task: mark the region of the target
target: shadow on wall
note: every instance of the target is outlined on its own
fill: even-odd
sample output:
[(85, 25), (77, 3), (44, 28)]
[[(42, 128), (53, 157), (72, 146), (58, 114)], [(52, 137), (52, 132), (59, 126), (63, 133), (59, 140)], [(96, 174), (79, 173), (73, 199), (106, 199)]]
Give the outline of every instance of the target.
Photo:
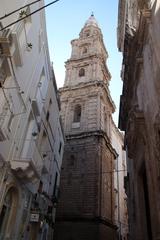
[(97, 240), (101, 239), (114, 240), (116, 239), (116, 231), (107, 226), (102, 224), (98, 224), (94, 222), (85, 222), (87, 221), (79, 222), (75, 223), (75, 220), (74, 222), (70, 221), (71, 222), (57, 222), (56, 225), (54, 236), (54, 240)]

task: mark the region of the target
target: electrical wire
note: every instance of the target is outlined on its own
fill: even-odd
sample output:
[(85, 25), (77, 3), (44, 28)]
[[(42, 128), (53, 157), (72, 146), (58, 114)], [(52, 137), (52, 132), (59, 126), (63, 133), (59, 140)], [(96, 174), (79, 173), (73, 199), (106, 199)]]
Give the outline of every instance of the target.
[(19, 22), (36, 13), (49, 6), (61, 0), (56, 0), (52, 2), (48, 4), (47, 4), (40, 8), (34, 11), (29, 14), (28, 14), (24, 17), (21, 18), (11, 23), (0, 29), (0, 31), (2, 31), (11, 26), (14, 25), (14, 24)]
[(11, 12), (4, 15), (5, 16), (0, 17), (0, 21), (1, 20), (13, 14), (22, 9), (26, 7), (28, 7), (42, 0), (37, 0), (33, 2), (25, 5), (24, 6), (17, 9)]

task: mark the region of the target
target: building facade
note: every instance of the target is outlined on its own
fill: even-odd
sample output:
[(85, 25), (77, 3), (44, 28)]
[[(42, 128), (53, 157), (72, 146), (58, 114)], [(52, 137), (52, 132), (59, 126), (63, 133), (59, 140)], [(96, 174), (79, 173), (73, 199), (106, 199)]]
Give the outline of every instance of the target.
[(119, 1), (118, 39), (118, 45), (119, 49), (123, 54), (122, 77), (123, 83), (123, 91), (121, 97), (119, 121), (119, 126), (121, 130), (125, 131), (125, 146), (127, 154), (127, 166), (128, 173), (125, 179), (125, 185), (128, 198), (129, 222), (129, 239), (135, 240), (156, 240), (160, 239), (160, 232), (159, 228), (160, 220), (160, 193), (159, 189), (160, 169), (160, 162), (159, 164), (160, 154), (159, 146), (160, 140), (159, 136), (160, 122), (159, 90), (160, 88), (159, 80), (160, 66), (160, 46), (159, 42), (160, 34), (160, 2), (152, 0), (131, 0), (127, 1)]
[[(52, 239), (56, 204), (58, 193), (59, 177), (62, 159), (64, 142), (59, 113), (59, 102), (54, 73), (50, 63), (45, 23), (45, 18), (44, 11), (40, 11), (33, 15), (26, 17), (26, 16), (44, 5), (43, 1), (38, 1), (34, 4), (28, 4), (32, 1), (13, 0), (15, 1), (2, 0), (0, 11), (1, 20), (0, 25), (0, 239), (7, 240), (16, 240), (21, 239), (25, 240), (48, 239)], [(20, 21), (6, 28), (5, 27), (11, 23), (20, 19)], [(21, 9), (11, 14), (6, 15), (19, 8)], [(26, 5), (24, 8), (20, 8)]]
[(122, 133), (119, 130), (113, 121), (112, 120), (111, 135), (111, 139), (112, 145), (116, 150), (117, 154), (117, 158), (115, 159), (114, 176), (114, 184), (115, 204), (114, 214), (115, 222), (116, 226), (117, 224), (118, 230), (117, 228), (118, 235), (118, 239), (127, 240), (128, 238), (128, 219), (127, 202), (127, 198), (124, 187), (124, 178), (125, 178), (127, 174), (126, 165), (126, 153), (124, 149), (124, 137)]
[(80, 33), (79, 38), (71, 41), (72, 47), (71, 57), (66, 63), (66, 74), (64, 87), (60, 89), (61, 109), (62, 120), (66, 139), (62, 169), (60, 189), (60, 199), (58, 206), (54, 239), (59, 240), (66, 240), (70, 239), (75, 240), (81, 240), (116, 239), (117, 229), (115, 222), (115, 202), (114, 179), (114, 173), (115, 161), (118, 155), (112, 144), (112, 114), (115, 110), (115, 106), (111, 98), (109, 90), (109, 82), (111, 77), (108, 69), (106, 65), (106, 61), (108, 54), (104, 45), (102, 33), (94, 16), (92, 15), (85, 24)]

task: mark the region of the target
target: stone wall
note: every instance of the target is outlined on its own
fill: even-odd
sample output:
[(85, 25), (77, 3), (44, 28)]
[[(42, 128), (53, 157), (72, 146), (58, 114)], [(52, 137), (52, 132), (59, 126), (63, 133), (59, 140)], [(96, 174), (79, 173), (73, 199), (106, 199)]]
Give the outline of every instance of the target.
[[(159, 25), (160, 17), (160, 1), (129, 1), (126, 24), (126, 28), (123, 46), (124, 67), (123, 84), (123, 90), (120, 107), (120, 128), (126, 132), (126, 147), (128, 154), (128, 173), (126, 190), (127, 189), (129, 211), (130, 229), (130, 239), (160, 239), (159, 222), (160, 224), (160, 209), (159, 178), (160, 174), (159, 153), (159, 129), (160, 91), (159, 77), (160, 71), (160, 57), (159, 59), (160, 47), (159, 41), (160, 33), (160, 29)], [(133, 26), (136, 21), (136, 26), (133, 32)], [(121, 21), (125, 20), (122, 16)]]
[(60, 201), (58, 205), (58, 217), (65, 216), (77, 217), (84, 216), (95, 216), (99, 213), (97, 212), (98, 200), (98, 176), (97, 167), (99, 159), (98, 152), (97, 140), (93, 137), (89, 137), (87, 138), (68, 140), (66, 144), (65, 149), (62, 167), (61, 188), (61, 192)]
[(78, 240), (106, 240), (104, 239), (111, 240), (115, 240), (116, 238), (116, 236), (115, 229), (112, 229), (108, 226), (98, 223), (98, 221), (92, 221), (80, 222), (70, 221), (68, 222), (57, 222), (55, 234), (54, 239), (59, 240), (67, 240), (71, 239)]
[[(60, 200), (58, 204), (58, 207), (56, 223), (56, 230), (55, 239), (70, 239), (63, 236), (62, 232), (65, 232), (65, 228), (69, 227), (67, 231), (71, 234), (78, 234), (78, 240), (83, 239), (104, 239), (110, 231), (114, 233), (116, 229), (113, 223), (114, 215), (113, 168), (112, 162), (114, 158), (114, 154), (108, 146), (104, 138), (97, 133), (89, 135), (75, 138), (75, 137), (68, 139), (66, 143), (62, 167), (62, 171), (60, 187), (61, 191), (60, 196)], [(94, 231), (90, 231), (94, 224), (95, 226)], [(97, 227), (98, 235), (94, 235)], [(72, 221), (78, 222), (74, 225)], [(81, 234), (86, 238), (81, 238)], [(62, 231), (58, 231), (60, 227)], [(100, 238), (102, 234), (104, 238)], [(101, 223), (103, 227), (100, 227)], [(73, 230), (70, 232), (70, 228)], [(81, 233), (83, 228), (83, 234)], [(115, 239), (111, 237), (110, 239)]]
[(92, 132), (91, 135), (76, 139), (75, 138), (68, 140), (66, 145), (65, 150), (62, 168), (61, 187), (61, 195), (58, 209), (58, 217), (64, 216), (79, 217), (96, 217), (101, 216), (110, 220), (112, 220), (112, 195), (113, 185), (112, 187), (113, 176), (112, 169), (113, 153), (111, 153), (109, 149), (107, 149), (105, 141), (99, 138), (95, 132), (95, 136), (92, 136)]
[[(108, 93), (107, 89), (102, 83), (98, 84), (96, 81), (95, 83), (85, 84), (78, 86), (80, 87), (66, 88), (60, 89), (61, 99), (61, 112), (62, 120), (65, 132), (67, 134), (79, 133), (83, 131), (90, 131), (101, 130), (105, 132), (110, 139), (111, 118), (111, 114), (114, 110), (111, 99), (108, 97)], [(75, 105), (79, 104), (82, 110), (81, 114), (80, 125), (75, 125), (73, 124)]]

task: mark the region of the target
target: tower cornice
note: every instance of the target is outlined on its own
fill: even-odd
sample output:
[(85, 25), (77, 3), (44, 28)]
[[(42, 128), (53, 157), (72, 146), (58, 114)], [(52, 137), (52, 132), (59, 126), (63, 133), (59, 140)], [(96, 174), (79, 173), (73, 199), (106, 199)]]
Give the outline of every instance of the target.
[(108, 69), (105, 61), (102, 55), (100, 54), (91, 54), (93, 55), (82, 56), (81, 58), (75, 57), (73, 57), (69, 59), (65, 62), (65, 66), (67, 67), (68, 65), (72, 64), (72, 66), (75, 66), (73, 65), (75, 62), (75, 64), (79, 63), (80, 64), (84, 62), (84, 61), (88, 61), (88, 63), (89, 63), (94, 60), (97, 59), (99, 61), (100, 61), (104, 68), (105, 72), (107, 75), (107, 80), (108, 82), (111, 78), (111, 75)]
[[(112, 111), (112, 113), (114, 113), (116, 108), (115, 104), (110, 95), (109, 89), (108, 88), (104, 82), (102, 81), (89, 81), (91, 82), (82, 83), (76, 84), (78, 85), (64, 87), (59, 89), (59, 93), (62, 94), (63, 92), (72, 91), (79, 90), (84, 88), (88, 88), (92, 87), (92, 86), (96, 88), (100, 86), (101, 87), (105, 90), (107, 97), (108, 100), (110, 104)], [(61, 98), (61, 102), (63, 101)]]
[(93, 137), (93, 136), (102, 138), (104, 139), (107, 146), (113, 154), (115, 159), (116, 159), (118, 155), (116, 151), (112, 146), (111, 142), (106, 133), (102, 130), (97, 130), (95, 131), (85, 131), (84, 133), (84, 131), (77, 133), (67, 134), (65, 135), (66, 141), (72, 140), (85, 138), (89, 137)]
[(77, 62), (78, 60), (78, 62), (85, 59), (86, 60), (87, 59), (88, 60), (89, 59), (90, 60), (94, 58), (96, 58), (102, 60), (104, 64), (104, 60), (101, 54), (90, 54), (92, 55), (82, 56), (80, 57), (82, 58), (74, 57), (73, 57), (69, 59), (64, 63), (67, 64), (71, 62), (75, 62), (73, 61)]

